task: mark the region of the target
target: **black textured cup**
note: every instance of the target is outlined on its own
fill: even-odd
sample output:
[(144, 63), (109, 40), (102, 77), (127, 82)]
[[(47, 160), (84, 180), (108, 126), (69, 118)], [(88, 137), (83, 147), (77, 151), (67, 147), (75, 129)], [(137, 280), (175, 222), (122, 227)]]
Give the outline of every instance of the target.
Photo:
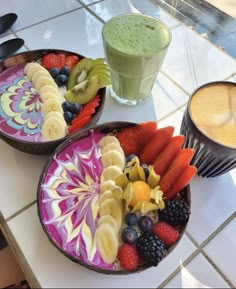
[[(220, 85), (235, 86), (236, 89), (236, 84), (231, 82), (222, 81), (220, 82), (214, 82), (208, 83), (196, 89), (190, 98), (186, 109), (183, 117), (180, 132), (181, 134), (185, 135), (185, 139), (184, 148), (192, 148), (195, 150), (195, 154), (191, 162), (191, 164), (196, 166), (198, 170), (198, 175), (204, 177), (213, 177), (221, 175), (227, 172), (236, 167), (236, 147), (231, 147), (220, 143), (203, 133), (198, 127), (196, 123), (195, 123), (191, 114), (190, 106), (193, 96), (202, 89), (208, 86), (218, 86)], [(214, 97), (214, 94), (208, 96), (210, 97)]]

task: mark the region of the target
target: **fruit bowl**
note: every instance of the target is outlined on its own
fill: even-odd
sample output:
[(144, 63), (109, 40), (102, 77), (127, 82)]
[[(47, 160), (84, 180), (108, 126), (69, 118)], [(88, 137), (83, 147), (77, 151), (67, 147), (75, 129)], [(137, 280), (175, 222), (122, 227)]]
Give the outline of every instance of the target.
[[(11, 56), (0, 62), (0, 138), (10, 145), (21, 151), (32, 154), (49, 154), (53, 152), (56, 147), (70, 135), (83, 128), (87, 128), (96, 124), (102, 113), (104, 105), (106, 88), (104, 84), (108, 83), (107, 77), (101, 86), (92, 86), (94, 94), (96, 89), (96, 96), (93, 104), (89, 104), (91, 99), (84, 99), (82, 104), (73, 104), (73, 109), (78, 111), (72, 113), (65, 110), (66, 104), (63, 108), (64, 96), (69, 91), (67, 82), (71, 77), (73, 69), (77, 63), (85, 59), (85, 56), (73, 52), (56, 49), (42, 49), (38, 50), (28, 51)], [(83, 80), (89, 88), (82, 87), (76, 90), (76, 92), (83, 90), (91, 92), (91, 80)], [(79, 111), (81, 112), (84, 108), (83, 119), (78, 119)], [(73, 126), (67, 121), (70, 116), (69, 121), (77, 121), (77, 124)], [(104, 59), (98, 59), (100, 65)], [(75, 83), (70, 82), (70, 89)], [(90, 108), (85, 108), (88, 103)], [(70, 131), (70, 126), (74, 129)], [(76, 102), (77, 98), (72, 100)]]
[[(106, 274), (129, 274), (142, 271), (152, 266), (157, 266), (161, 260), (173, 250), (185, 232), (190, 213), (190, 189), (188, 184), (193, 175), (189, 173), (189, 163), (193, 155), (193, 151), (181, 149), (181, 143), (172, 136), (173, 128), (156, 129), (156, 122), (148, 122), (140, 124), (128, 122), (111, 122), (85, 129), (70, 137), (60, 145), (46, 163), (39, 180), (37, 192), (37, 206), (39, 219), (43, 229), (51, 243), (64, 255), (73, 261), (91, 270)], [(165, 167), (165, 172), (160, 176), (155, 172), (154, 167), (158, 172), (155, 162), (151, 164), (140, 162), (148, 157), (147, 146), (152, 145), (156, 135), (162, 135), (162, 147), (156, 156), (161, 167)], [(161, 160), (167, 153), (172, 156), (169, 162)], [(144, 243), (147, 238), (149, 244), (156, 243), (154, 245), (145, 249)], [(155, 249), (154, 255), (150, 260), (150, 251)], [(133, 260), (127, 260), (127, 256), (132, 256)], [(168, 145), (163, 141), (168, 138)], [(141, 140), (138, 145), (137, 137)], [(180, 146), (176, 149), (176, 143)]]

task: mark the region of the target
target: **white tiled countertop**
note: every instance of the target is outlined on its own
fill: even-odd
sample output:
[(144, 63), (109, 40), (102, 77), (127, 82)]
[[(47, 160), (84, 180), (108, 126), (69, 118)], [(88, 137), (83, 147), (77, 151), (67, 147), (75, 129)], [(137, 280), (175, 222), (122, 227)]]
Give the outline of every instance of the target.
[[(211, 179), (196, 177), (191, 181), (192, 205), (192, 212), (186, 233), (174, 251), (156, 267), (137, 274), (126, 276), (108, 276), (90, 271), (71, 261), (60, 253), (48, 240), (41, 227), (37, 213), (36, 194), (39, 176), (48, 156), (33, 156), (18, 151), (0, 140), (0, 200), (1, 224), (16, 255), (32, 287), (53, 288), (159, 288), (236, 288), (236, 271), (235, 267), (236, 253), (236, 169), (222, 176)], [(12, 38), (19, 37), (25, 39), (25, 46), (19, 51), (43, 48), (55, 48), (69, 50), (90, 57), (100, 57), (104, 56), (101, 38), (101, 30), (104, 22), (116, 15), (123, 13), (143, 13), (162, 19), (172, 30), (172, 40), (167, 56), (153, 88), (153, 97), (147, 103), (133, 107), (124, 107), (115, 102), (108, 93), (103, 114), (99, 123), (119, 120), (139, 122), (150, 120), (158, 120), (158, 126), (175, 125), (175, 134), (178, 134), (183, 113), (190, 95), (199, 85), (216, 80), (227, 80), (236, 81), (236, 61), (219, 49), (148, 0), (105, 0), (101, 1), (85, 0), (81, 1), (71, 0), (64, 1), (52, 0), (48, 1), (38, 0), (7, 0), (1, 6), (1, 14), (13, 12), (18, 14), (18, 18), (12, 28), (1, 37), (1, 42)]]

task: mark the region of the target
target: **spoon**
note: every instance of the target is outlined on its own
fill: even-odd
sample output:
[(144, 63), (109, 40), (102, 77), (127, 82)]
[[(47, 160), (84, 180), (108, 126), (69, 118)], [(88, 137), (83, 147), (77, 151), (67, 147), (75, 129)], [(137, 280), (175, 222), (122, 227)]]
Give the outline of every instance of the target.
[(9, 56), (14, 53), (20, 48), (24, 45), (24, 40), (20, 38), (15, 38), (6, 41), (0, 44), (0, 59), (7, 58), (5, 57)]
[(6, 14), (0, 17), (0, 34), (1, 34), (8, 30), (13, 24), (16, 20), (18, 16), (14, 13), (10, 13)]

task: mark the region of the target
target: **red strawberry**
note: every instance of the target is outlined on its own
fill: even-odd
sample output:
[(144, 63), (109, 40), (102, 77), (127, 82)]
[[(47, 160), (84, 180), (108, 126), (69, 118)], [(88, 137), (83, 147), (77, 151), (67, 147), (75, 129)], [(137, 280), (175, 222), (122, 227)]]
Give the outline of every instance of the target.
[(57, 64), (57, 57), (55, 53), (50, 53), (42, 57), (42, 63), (41, 61), (42, 66), (49, 70), (50, 70), (54, 67), (58, 67), (56, 66)]
[(65, 65), (69, 67), (68, 68), (70, 69), (71, 72), (74, 67), (79, 61), (79, 57), (75, 55), (70, 55), (66, 57), (65, 61)]
[(156, 224), (153, 229), (153, 233), (167, 246), (170, 246), (176, 242), (179, 237), (179, 233), (175, 228), (168, 224), (164, 222), (160, 222)]
[(180, 176), (178, 178), (170, 188), (164, 193), (165, 200), (169, 200), (173, 198), (177, 193), (187, 185), (197, 172), (197, 168), (194, 166), (187, 166)]
[(124, 129), (116, 135), (119, 140), (122, 147), (124, 151), (126, 156), (130, 155), (131, 154), (135, 154), (138, 156), (143, 148), (149, 141), (151, 137), (156, 130), (156, 126), (157, 126), (156, 122), (152, 121), (148, 121), (150, 122), (141, 123), (136, 126), (129, 127)]
[(122, 267), (123, 268), (127, 270), (133, 270), (137, 268), (139, 263), (139, 258), (137, 250), (135, 247), (127, 244), (122, 244), (118, 251), (118, 260), (119, 260)]
[(69, 127), (68, 129), (70, 133), (74, 133), (85, 126), (92, 118), (92, 116), (90, 115), (86, 115), (82, 117), (79, 117), (78, 115), (76, 122), (70, 126)]
[(162, 128), (156, 130), (150, 140), (144, 147), (140, 155), (140, 161), (145, 164), (152, 164), (155, 159), (165, 147), (170, 140), (174, 132), (174, 127), (170, 126)]
[(60, 54), (55, 55), (57, 56), (57, 65), (59, 66), (56, 66), (60, 69), (64, 66), (65, 66), (66, 57), (65, 54), (60, 53)]

